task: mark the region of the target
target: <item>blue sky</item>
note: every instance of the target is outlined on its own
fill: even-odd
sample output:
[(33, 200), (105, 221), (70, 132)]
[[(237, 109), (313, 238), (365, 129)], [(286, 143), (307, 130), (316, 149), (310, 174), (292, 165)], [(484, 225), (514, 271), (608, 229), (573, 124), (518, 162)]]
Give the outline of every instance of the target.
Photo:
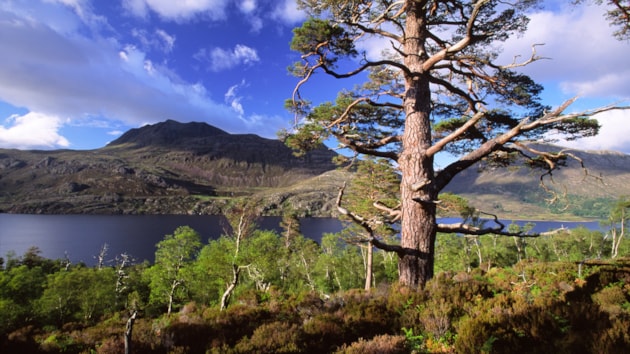
[[(92, 149), (102, 147), (129, 129), (170, 119), (181, 121), (203, 121), (232, 133), (252, 133), (273, 139), (279, 129), (289, 127), (294, 117), (284, 109), (284, 100), (290, 97), (297, 79), (287, 74), (287, 66), (300, 58), (288, 48), (293, 28), (299, 25), (305, 16), (296, 9), (293, 0), (20, 0), (1, 0), (0, 5), (0, 99), (0, 147), (26, 149)], [(528, 34), (505, 43), (502, 59), (509, 64), (514, 55), (529, 56), (532, 43), (546, 43), (538, 48), (538, 54), (551, 58), (534, 63), (522, 70), (546, 86), (545, 103), (555, 105), (572, 96), (579, 95), (580, 99), (570, 110), (578, 110), (630, 99), (630, 43), (617, 41), (611, 37), (612, 30), (603, 17), (603, 8), (597, 6), (565, 7), (565, 1), (549, 1), (546, 8), (533, 14)], [(572, 146), (587, 149), (610, 149), (630, 153), (630, 112), (611, 112), (597, 116), (603, 126), (600, 137), (583, 140)], [(355, 83), (319, 77), (302, 94), (316, 103), (335, 98), (337, 90)], [(377, 56), (383, 45), (376, 41), (366, 41), (360, 45), (369, 55)]]

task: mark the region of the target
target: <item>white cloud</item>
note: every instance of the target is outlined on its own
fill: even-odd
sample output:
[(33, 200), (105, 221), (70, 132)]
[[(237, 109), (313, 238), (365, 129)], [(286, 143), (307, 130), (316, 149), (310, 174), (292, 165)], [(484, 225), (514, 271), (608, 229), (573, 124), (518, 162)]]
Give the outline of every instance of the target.
[(238, 6), (241, 12), (246, 13), (246, 14), (251, 13), (256, 9), (257, 5), (257, 4), (256, 0), (241, 0)]
[(225, 102), (229, 104), (234, 111), (238, 114), (239, 118), (243, 119), (244, 113), (244, 109), (241, 102), (243, 97), (238, 95), (238, 90), (239, 90), (247, 85), (244, 79), (241, 83), (231, 86), (225, 94), (224, 96)]
[(237, 6), (245, 20), (249, 23), (250, 27), (250, 31), (253, 33), (259, 33), (262, 29), (264, 24), (262, 18), (257, 13), (260, 7), (257, 0), (241, 0)]
[(148, 14), (148, 7), (145, 1), (146, 0), (123, 0), (123, 8), (135, 16), (145, 18)]
[(165, 0), (124, 0), (124, 8), (139, 17), (146, 17), (150, 9), (162, 18), (166, 20), (171, 20), (180, 22), (192, 19), (200, 16), (208, 18), (212, 20), (217, 20), (225, 18), (227, 5), (231, 2), (228, 0), (187, 0), (183, 1)]
[(594, 116), (601, 124), (600, 134), (594, 137), (585, 138), (574, 141), (564, 142), (560, 145), (582, 150), (605, 150), (620, 151), (628, 153), (630, 152), (630, 126), (630, 111), (607, 111)]
[[(568, 109), (573, 111), (593, 109), (598, 106), (630, 99), (630, 67), (627, 63), (630, 53), (630, 44), (615, 39), (612, 35), (613, 30), (604, 16), (605, 8), (593, 5), (573, 6), (567, 3), (560, 3), (563, 8), (555, 12), (543, 11), (533, 14), (527, 31), (523, 37), (510, 39), (505, 43), (503, 52), (500, 58), (506, 64), (512, 62), (514, 55), (520, 55), (519, 60), (526, 60), (532, 53), (531, 45), (538, 43), (545, 44), (536, 48), (538, 55), (548, 58), (538, 61), (519, 69), (544, 86), (543, 99), (546, 104), (557, 106), (570, 97), (579, 96), (580, 100)], [(630, 111), (611, 111), (596, 116), (602, 127), (598, 136), (560, 144), (574, 148), (594, 150), (600, 149), (622, 151), (630, 154)]]
[[(26, 20), (14, 14), (0, 11), (0, 47), (12, 54), (0, 56), (0, 100), (17, 107), (23, 107), (32, 112), (44, 112), (48, 115), (66, 117), (75, 120), (91, 117), (105, 117), (134, 126), (142, 122), (154, 122), (170, 119), (182, 121), (203, 120), (229, 131), (243, 131), (243, 127), (234, 118), (235, 114), (230, 106), (212, 101), (202, 84), (187, 82), (168, 69), (150, 60), (142, 50), (131, 46), (123, 47), (112, 38), (88, 38), (75, 33), (68, 36), (32, 19)], [(232, 56), (242, 63), (258, 60), (255, 51), (243, 46), (232, 52)]]
[(26, 149), (41, 149), (64, 148), (70, 145), (68, 140), (59, 134), (59, 130), (62, 125), (62, 121), (59, 117), (35, 112), (30, 112), (21, 116), (13, 115), (4, 121), (8, 124), (8, 127), (0, 125), (0, 146), (7, 148)]
[(124, 133), (123, 131), (119, 130), (114, 130), (112, 131), (108, 131), (107, 134), (110, 135), (114, 136), (118, 136)]
[(306, 14), (303, 10), (299, 10), (297, 6), (297, 2), (294, 0), (282, 0), (278, 2), (277, 7), (273, 11), (271, 15), (272, 18), (279, 20), (287, 24), (295, 24), (302, 21), (306, 18)]
[(233, 50), (228, 50), (221, 48), (215, 48), (208, 52), (207, 50), (202, 49), (195, 54), (194, 58), (200, 61), (208, 62), (210, 71), (218, 71), (230, 69), (239, 65), (250, 65), (260, 60), (256, 50), (247, 46), (238, 43)]
[(248, 21), (250, 25), (250, 31), (253, 33), (257, 33), (261, 31), (263, 27), (263, 21), (260, 17), (252, 15), (248, 19)]
[(156, 29), (152, 34), (143, 29), (138, 29), (136, 28), (131, 31), (131, 35), (138, 40), (143, 49), (148, 50), (155, 49), (162, 52), (167, 53), (172, 52), (176, 39), (176, 37), (167, 33), (167, 32), (161, 29)]
[(626, 42), (620, 42), (612, 36), (612, 30), (604, 16), (605, 8), (596, 6), (571, 6), (567, 4), (561, 11), (553, 12), (545, 11), (533, 14), (526, 34), (520, 38), (512, 38), (505, 43), (501, 58), (504, 64), (512, 62), (514, 55), (521, 55), (520, 59), (525, 60), (531, 55), (531, 45), (539, 43), (545, 44), (537, 47), (537, 54), (551, 59), (534, 62), (521, 70), (546, 86), (557, 84), (566, 95), (580, 95), (584, 97), (630, 98), (630, 68), (627, 63), (627, 59), (630, 55), (630, 45)]

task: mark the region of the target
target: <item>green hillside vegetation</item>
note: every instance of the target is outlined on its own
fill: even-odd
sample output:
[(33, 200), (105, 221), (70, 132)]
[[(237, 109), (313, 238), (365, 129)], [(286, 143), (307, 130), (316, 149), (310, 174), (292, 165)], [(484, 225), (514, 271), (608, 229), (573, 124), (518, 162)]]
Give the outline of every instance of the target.
[[(126, 333), (130, 333), (131, 353), (427, 353), (443, 352), (476, 353), (552, 352), (561, 353), (589, 352), (618, 353), (630, 347), (630, 243), (619, 228), (605, 233), (580, 228), (534, 238), (522, 238), (488, 235), (476, 237), (440, 234), (436, 246), (436, 276), (421, 289), (407, 289), (397, 284), (397, 256), (382, 251), (374, 250), (372, 289), (364, 290), (366, 248), (343, 241), (348, 235), (327, 233), (319, 244), (300, 235), (297, 215), (287, 211), (282, 222), (284, 232), (258, 231), (253, 213), (247, 208), (231, 207), (227, 216), (233, 228), (213, 241), (202, 240), (196, 231), (184, 225), (158, 243), (155, 264), (135, 264), (127, 255), (107, 255), (107, 247), (94, 251), (99, 261), (95, 267), (42, 258), (34, 247), (22, 255), (8, 254), (3, 260), (0, 275), (0, 351), (8, 353), (124, 353)], [(611, 213), (611, 220), (622, 215)]]

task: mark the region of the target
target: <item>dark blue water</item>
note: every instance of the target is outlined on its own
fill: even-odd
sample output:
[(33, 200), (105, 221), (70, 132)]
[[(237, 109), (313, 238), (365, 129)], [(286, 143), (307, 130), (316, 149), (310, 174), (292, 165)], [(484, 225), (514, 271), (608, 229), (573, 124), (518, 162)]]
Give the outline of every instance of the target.
[[(146, 260), (153, 261), (157, 243), (180, 226), (190, 226), (200, 234), (204, 243), (225, 233), (226, 221), (220, 216), (156, 215), (40, 215), (0, 214), (0, 256), (4, 256), (11, 251), (20, 257), (29, 247), (36, 246), (42, 251), (42, 256), (51, 259), (69, 258), (73, 263), (82, 262), (92, 266), (95, 262), (95, 257), (104, 244), (109, 245), (108, 258), (112, 259), (122, 253), (130, 254), (139, 262)], [(319, 241), (323, 233), (333, 233), (341, 230), (342, 224), (335, 218), (306, 218), (301, 220), (301, 232), (307, 237)], [(541, 232), (563, 226), (571, 229), (580, 226), (595, 230), (600, 228), (597, 222), (578, 223), (572, 222), (537, 221), (534, 231)], [(280, 231), (280, 217), (266, 217), (260, 219), (259, 229)], [(439, 219), (444, 223), (456, 223), (459, 219)], [(519, 221), (520, 225), (527, 223)]]
[[(0, 214), (0, 256), (5, 256), (10, 250), (20, 257), (29, 247), (36, 246), (42, 251), (42, 256), (51, 259), (69, 258), (73, 263), (82, 262), (92, 266), (95, 262), (95, 257), (105, 243), (109, 246), (108, 257), (113, 258), (122, 253), (127, 253), (134, 257), (138, 262), (154, 260), (155, 246), (165, 235), (172, 234), (178, 226), (190, 226), (200, 234), (204, 243), (211, 239), (215, 239), (224, 234), (227, 224), (222, 216), (154, 215), (42, 215)], [(306, 237), (319, 241), (323, 233), (338, 232), (341, 228), (341, 223), (335, 218), (307, 218), (301, 220), (302, 232)], [(280, 231), (280, 217), (264, 217), (259, 222), (259, 229)]]

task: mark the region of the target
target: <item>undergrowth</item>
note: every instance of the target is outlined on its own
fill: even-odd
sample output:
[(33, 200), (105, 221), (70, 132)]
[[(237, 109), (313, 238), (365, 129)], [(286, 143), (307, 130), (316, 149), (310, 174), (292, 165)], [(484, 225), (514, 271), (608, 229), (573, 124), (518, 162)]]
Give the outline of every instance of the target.
[[(132, 340), (134, 352), (143, 353), (479, 353), (615, 353), (626, 352), (630, 346), (630, 269), (626, 262), (591, 269), (588, 276), (578, 277), (576, 264), (569, 263), (522, 262), (511, 268), (493, 268), (487, 272), (475, 271), (471, 273), (440, 273), (420, 291), (384, 284), (370, 291), (351, 290), (324, 297), (312, 292), (289, 295), (271, 291), (264, 296), (244, 296), (223, 312), (215, 306), (189, 303), (177, 313), (151, 318), (141, 314), (134, 324)], [(4, 353), (123, 353), (126, 314), (119, 313), (95, 324), (67, 323), (58, 328), (40, 328), (30, 325), (0, 336), (0, 351)]]

